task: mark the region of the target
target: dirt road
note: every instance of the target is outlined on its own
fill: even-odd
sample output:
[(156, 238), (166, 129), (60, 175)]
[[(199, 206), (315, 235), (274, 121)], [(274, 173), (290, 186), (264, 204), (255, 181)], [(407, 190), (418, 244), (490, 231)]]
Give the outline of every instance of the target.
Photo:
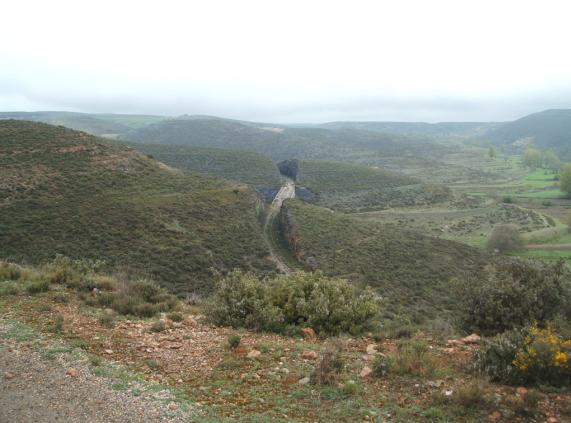
[(47, 345), (39, 349), (44, 353), (45, 358), (28, 342), (19, 342), (5, 338), (6, 327), (0, 321), (0, 422), (53, 423), (59, 422), (80, 423), (123, 423), (186, 422), (192, 417), (189, 413), (180, 411), (177, 404), (163, 401), (161, 397), (163, 392), (151, 393), (143, 392), (137, 396), (130, 391), (114, 389), (112, 380), (94, 375), (85, 359), (79, 359), (72, 353), (65, 352), (54, 354), (52, 358), (48, 358), (48, 351), (58, 351), (62, 345)]
[(290, 274), (291, 270), (289, 267), (277, 252), (275, 235), (272, 230), (274, 222), (280, 211), (284, 200), (295, 197), (295, 185), (294, 181), (285, 177), (285, 181), (269, 207), (264, 226), (264, 234), (270, 253), (271, 260), (276, 264), (276, 266), (281, 273)]

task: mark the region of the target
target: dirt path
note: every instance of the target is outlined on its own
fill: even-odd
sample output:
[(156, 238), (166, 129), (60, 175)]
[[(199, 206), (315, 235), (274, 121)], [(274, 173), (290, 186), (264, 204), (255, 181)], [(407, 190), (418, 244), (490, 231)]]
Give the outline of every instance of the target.
[(275, 245), (276, 241), (272, 235), (272, 229), (275, 218), (277, 217), (281, 209), (284, 200), (295, 197), (295, 185), (294, 181), (288, 178), (285, 178), (285, 182), (277, 194), (269, 207), (264, 226), (264, 235), (270, 254), (271, 259), (276, 265), (276, 266), (281, 273), (288, 274), (292, 272), (290, 268), (280, 256), (277, 252), (277, 249)]
[[(61, 353), (51, 358), (43, 358), (39, 352), (33, 348), (30, 342), (20, 342), (0, 337), (0, 422), (36, 422), (40, 423), (63, 422), (77, 423), (90, 422), (96, 423), (169, 422), (186, 422), (190, 416), (179, 412), (176, 404), (149, 397), (160, 393), (135, 395), (131, 392), (114, 389), (112, 382), (107, 378), (94, 375), (85, 361)], [(0, 335), (6, 331), (6, 327), (0, 323)], [(51, 348), (46, 341), (44, 348)]]
[(571, 243), (565, 243), (563, 244), (529, 244), (525, 247), (528, 249), (551, 250), (571, 250)]

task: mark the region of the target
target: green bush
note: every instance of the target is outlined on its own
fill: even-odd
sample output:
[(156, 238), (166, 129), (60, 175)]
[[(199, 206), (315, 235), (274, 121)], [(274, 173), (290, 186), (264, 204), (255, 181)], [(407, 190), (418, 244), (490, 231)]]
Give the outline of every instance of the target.
[(551, 320), (561, 313), (571, 313), (571, 275), (563, 260), (553, 264), (530, 260), (514, 260), (488, 267), (479, 273), (467, 278), (467, 280), (456, 282), (461, 314), (460, 323), (463, 329), (470, 332), (476, 331), (485, 335), (492, 335), (537, 321), (541, 323)]
[(229, 345), (230, 349), (234, 349), (238, 347), (239, 346), (241, 341), (241, 337), (237, 335), (233, 335), (228, 338), (228, 347)]
[(310, 326), (318, 333), (329, 335), (344, 333), (358, 334), (364, 331), (371, 320), (378, 312), (378, 301), (371, 289), (359, 290), (344, 280), (325, 277), (321, 272), (311, 273), (299, 272), (295, 274), (262, 281), (252, 274), (235, 271), (219, 282), (215, 293), (204, 311), (215, 324), (271, 331), (281, 333), (294, 331), (295, 327)]

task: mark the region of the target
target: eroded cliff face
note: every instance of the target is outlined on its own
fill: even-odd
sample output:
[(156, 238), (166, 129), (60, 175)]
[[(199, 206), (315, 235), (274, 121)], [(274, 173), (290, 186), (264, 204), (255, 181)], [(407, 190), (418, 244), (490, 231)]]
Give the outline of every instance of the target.
[(288, 208), (287, 204), (283, 204), (279, 214), (279, 228), (281, 233), (291, 252), (298, 260), (303, 261), (303, 252), (301, 246), (301, 242), (297, 228), (292, 214)]

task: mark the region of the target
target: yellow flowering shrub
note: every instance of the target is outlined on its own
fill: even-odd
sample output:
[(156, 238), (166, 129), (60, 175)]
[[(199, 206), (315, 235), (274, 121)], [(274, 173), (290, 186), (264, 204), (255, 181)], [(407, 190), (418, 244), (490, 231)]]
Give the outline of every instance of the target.
[(550, 324), (544, 330), (535, 324), (530, 327), (528, 335), (524, 339), (524, 343), (517, 353), (512, 364), (522, 371), (532, 371), (536, 370), (541, 371), (554, 368), (569, 369), (570, 365), (566, 344), (571, 342), (565, 341), (556, 335)]
[(571, 385), (571, 339), (564, 339), (558, 335), (550, 324), (543, 328), (535, 323), (519, 331), (509, 331), (487, 341), (483, 348), (476, 355), (476, 367), (488, 373), (493, 380), (510, 383), (545, 383), (555, 385)]

